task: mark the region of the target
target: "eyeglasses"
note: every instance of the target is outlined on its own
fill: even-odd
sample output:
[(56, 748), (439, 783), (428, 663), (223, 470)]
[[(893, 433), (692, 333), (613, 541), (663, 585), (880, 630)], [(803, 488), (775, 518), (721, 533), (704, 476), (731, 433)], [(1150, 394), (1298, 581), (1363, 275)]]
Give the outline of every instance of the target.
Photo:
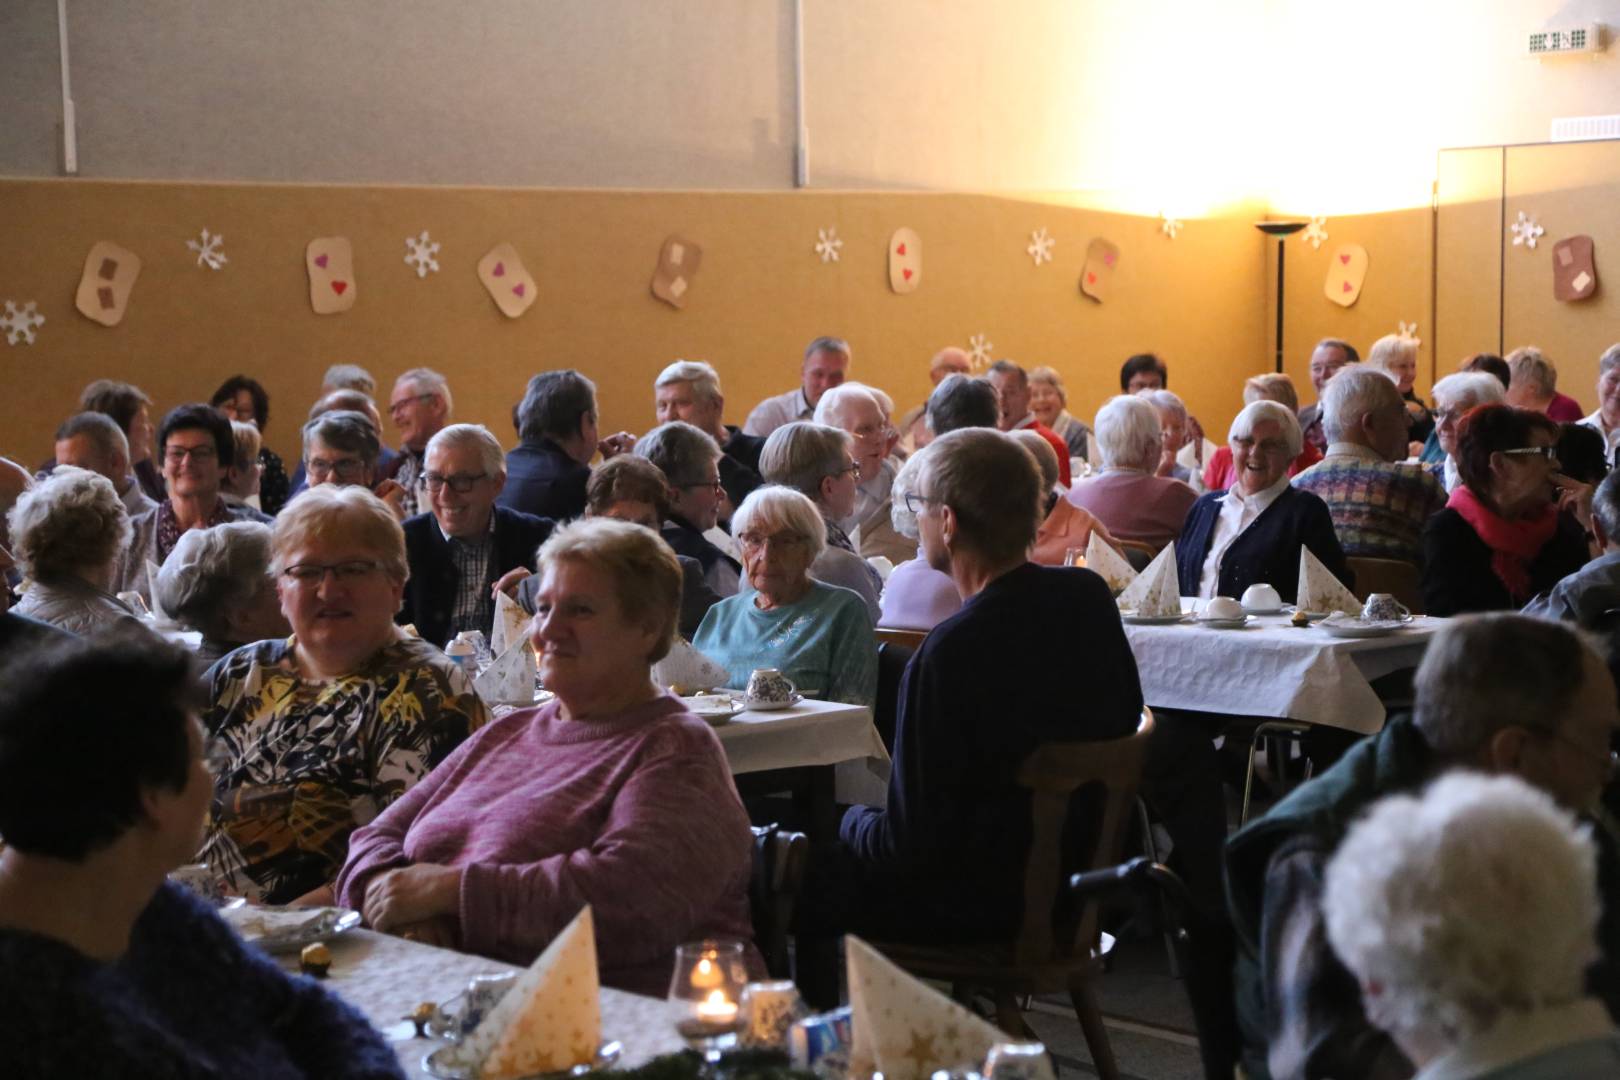
[(294, 584), (304, 587), (318, 586), (330, 572), (338, 584), (355, 584), (383, 568), (381, 564), (373, 560), (351, 560), (333, 564), (301, 563), (281, 570), (282, 577)]
[(487, 477), (488, 473), (444, 475), (427, 471), (422, 477), (423, 482), (429, 491), (437, 492), (447, 485), (456, 493), (463, 494), (470, 492), (477, 483)]
[(877, 439), (886, 439), (894, 433), (894, 427), (885, 424), (878, 426), (864, 425), (855, 429), (850, 433), (856, 438), (870, 440)]
[(389, 416), (397, 418), (406, 407), (414, 402), (431, 400), (438, 396), (431, 394), (417, 394), (389, 404)]
[(1557, 461), (1557, 446), (1541, 446), (1539, 447), (1527, 447), (1508, 449), (1500, 452), (1506, 455), (1513, 456), (1538, 456), (1550, 461)]
[(789, 532), (782, 532), (770, 534), (763, 534), (747, 531), (736, 538), (743, 549), (756, 552), (770, 544), (780, 548), (801, 546), (809, 539), (803, 533)]
[(166, 448), (165, 453), (165, 459), (169, 462), (176, 464), (183, 463), (188, 456), (199, 463), (204, 463), (217, 459), (218, 455), (216, 448), (208, 446), (184, 447), (175, 446)]
[(685, 483), (674, 485), (677, 489), (686, 490), (712, 489), (717, 495), (724, 493), (723, 481), (718, 478), (711, 480), (706, 480), (689, 483)]
[(356, 458), (332, 461), (316, 458), (307, 461), (307, 473), (314, 478), (322, 478), (328, 475), (336, 475), (339, 479), (347, 481), (358, 479), (365, 469), (365, 462)]
[(920, 514), (928, 504), (939, 502), (935, 498), (918, 493), (904, 492), (904, 504), (908, 513), (915, 515)]
[(833, 477), (840, 477), (847, 473), (852, 474), (854, 479), (858, 482), (861, 479), (862, 473), (859, 463), (855, 461), (851, 461), (847, 466), (832, 474)]
[(1244, 448), (1251, 454), (1257, 453), (1270, 456), (1288, 454), (1288, 447), (1284, 443), (1268, 440), (1264, 442), (1256, 443), (1251, 437), (1237, 437), (1230, 440), (1235, 446)]
[[(1560, 730), (1552, 730), (1540, 728), (1527, 728), (1533, 735), (1564, 744), (1576, 751), (1585, 758), (1596, 757), (1591, 747), (1584, 745)], [(1603, 761), (1610, 776), (1620, 773), (1620, 752), (1611, 747), (1597, 758)]]

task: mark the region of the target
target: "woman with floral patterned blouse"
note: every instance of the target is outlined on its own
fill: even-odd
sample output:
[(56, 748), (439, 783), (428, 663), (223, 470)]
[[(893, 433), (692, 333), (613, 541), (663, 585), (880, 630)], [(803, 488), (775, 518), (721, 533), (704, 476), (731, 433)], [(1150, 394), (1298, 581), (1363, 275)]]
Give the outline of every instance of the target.
[(388, 506), (360, 487), (322, 487), (301, 492), (275, 521), (271, 568), (293, 637), (248, 645), (223, 657), (210, 672), (213, 705), (203, 719), (213, 738), (210, 755), (215, 772), (215, 794), (202, 856), (229, 889), (266, 903), (324, 900), (346, 856), (349, 835), (413, 786), (487, 718), (465, 675), (438, 649), (401, 631), (393, 622), (408, 572), (401, 528)]

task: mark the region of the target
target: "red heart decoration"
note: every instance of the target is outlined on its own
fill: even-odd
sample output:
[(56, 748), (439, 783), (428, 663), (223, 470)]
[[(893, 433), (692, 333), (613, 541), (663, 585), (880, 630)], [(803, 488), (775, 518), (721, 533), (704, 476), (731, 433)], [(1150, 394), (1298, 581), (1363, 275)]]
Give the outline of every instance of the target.
[(896, 249), (896, 254), (903, 256), (907, 254), (906, 244), (902, 243)]
[(1088, 272), (1086, 276), (1087, 282), (1089, 284), (1094, 284), (1096, 281), (1096, 277), (1094, 273)]
[(342, 281), (335, 281), (331, 283), (332, 289), (339, 295), (343, 294), (347, 287), (347, 283)]
[(1105, 254), (1104, 259), (1106, 265), (1112, 266), (1115, 260), (1115, 256), (1112, 252)]
[(1342, 264), (1348, 265), (1351, 257), (1348, 253), (1338, 255)]
[(328, 261), (328, 256), (325, 254), (321, 254), (314, 259), (315, 265), (323, 269), (327, 267)]
[(512, 292), (520, 298), (524, 296), (525, 292), (525, 286), (522, 282), (513, 287)]
[(913, 272), (911, 269), (907, 268), (902, 270), (903, 278), (908, 281), (912, 278)]
[(503, 262), (498, 262), (495, 266), (492, 272), (492, 276), (499, 277), (504, 275), (505, 271)]
[(1352, 291), (1352, 286), (1350, 282), (1346, 281), (1342, 283), (1342, 293), (1348, 293)]

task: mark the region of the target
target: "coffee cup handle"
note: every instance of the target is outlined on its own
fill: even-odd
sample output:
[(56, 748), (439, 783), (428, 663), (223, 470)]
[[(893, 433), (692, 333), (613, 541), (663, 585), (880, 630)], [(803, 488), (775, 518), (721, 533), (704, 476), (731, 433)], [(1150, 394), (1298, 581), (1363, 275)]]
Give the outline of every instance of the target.
[(798, 688), (794, 682), (784, 676), (784, 680), (789, 688), (789, 697), (799, 692)]
[(1409, 608), (1398, 601), (1395, 601), (1395, 606), (1399, 612), (1401, 619), (1409, 619), (1412, 614)]

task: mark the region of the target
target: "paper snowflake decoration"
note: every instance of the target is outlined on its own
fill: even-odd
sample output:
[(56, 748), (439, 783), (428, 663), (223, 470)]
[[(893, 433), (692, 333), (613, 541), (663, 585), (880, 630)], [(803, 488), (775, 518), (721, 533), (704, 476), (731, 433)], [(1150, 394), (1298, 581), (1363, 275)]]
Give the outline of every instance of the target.
[(1175, 240), (1185, 225), (1180, 219), (1166, 215), (1161, 215), (1161, 232), (1171, 240)]
[(8, 345), (14, 346), (20, 342), (31, 345), (35, 342), (37, 328), (46, 321), (44, 316), (37, 313), (35, 301), (28, 301), (19, 309), (14, 301), (7, 299), (4, 303), (4, 315), (0, 317), (0, 327), (5, 330)]
[(187, 248), (197, 254), (197, 266), (204, 266), (217, 271), (229, 260), (222, 250), (223, 234), (211, 234), (205, 227), (202, 231), (200, 240), (187, 240)]
[(1049, 236), (1046, 229), (1042, 227), (1031, 234), (1031, 242), (1026, 249), (1027, 253), (1032, 257), (1034, 264), (1038, 267), (1044, 262), (1049, 262), (1053, 260), (1052, 251), (1055, 244), (1055, 239)]
[(1418, 337), (1418, 323), (1414, 321), (1410, 324), (1404, 321), (1399, 321), (1398, 326), (1398, 337), (1404, 340), (1410, 341), (1416, 345), (1421, 345), (1421, 338)]
[(423, 230), (418, 237), (406, 237), (405, 242), (407, 252), (404, 258), (406, 264), (413, 266), (419, 278), (423, 278), (430, 272), (437, 272), (440, 264), (434, 257), (442, 246), (437, 242), (431, 240), (427, 230)]
[(984, 334), (976, 334), (971, 336), (969, 343), (970, 347), (968, 353), (974, 369), (986, 368), (992, 361), (992, 355), (993, 345)]
[(1516, 220), (1510, 227), (1514, 235), (1513, 245), (1518, 246), (1522, 245), (1533, 250), (1537, 245), (1538, 238), (1544, 234), (1544, 228), (1537, 223), (1534, 218), (1528, 217), (1525, 212), (1519, 211)]
[(818, 229), (818, 240), (815, 246), (815, 251), (823, 263), (839, 261), (841, 248), (844, 242), (836, 235), (836, 228)]
[(1302, 241), (1311, 243), (1314, 249), (1319, 249), (1324, 241), (1328, 239), (1329, 235), (1325, 228), (1326, 218), (1321, 216), (1313, 216), (1302, 234)]

